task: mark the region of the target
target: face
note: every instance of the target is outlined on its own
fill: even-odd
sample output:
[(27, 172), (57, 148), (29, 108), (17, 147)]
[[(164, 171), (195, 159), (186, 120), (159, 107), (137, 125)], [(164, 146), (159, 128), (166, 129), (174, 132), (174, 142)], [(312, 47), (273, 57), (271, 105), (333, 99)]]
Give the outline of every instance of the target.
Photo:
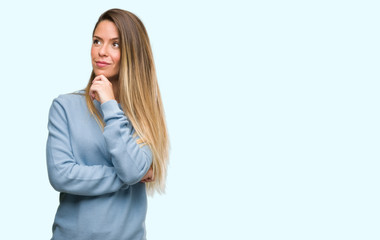
[(91, 49), (91, 56), (93, 69), (96, 76), (103, 75), (108, 78), (114, 77), (118, 75), (120, 66), (120, 51), (118, 30), (113, 22), (106, 20), (102, 20), (97, 26), (94, 33), (92, 46)]

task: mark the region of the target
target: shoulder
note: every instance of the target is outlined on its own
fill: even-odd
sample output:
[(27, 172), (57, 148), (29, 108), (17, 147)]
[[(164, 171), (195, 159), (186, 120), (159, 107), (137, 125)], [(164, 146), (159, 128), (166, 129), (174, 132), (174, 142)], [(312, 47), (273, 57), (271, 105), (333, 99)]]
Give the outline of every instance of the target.
[(74, 92), (62, 94), (59, 95), (53, 99), (53, 103), (55, 103), (55, 102), (63, 106), (72, 105), (74, 105), (84, 101), (85, 97), (85, 91), (83, 90), (79, 90)]
[(78, 111), (86, 105), (85, 100), (85, 91), (83, 90), (79, 90), (74, 92), (62, 94), (59, 95), (53, 99), (51, 105), (51, 109), (56, 110), (65, 111), (63, 112), (72, 111)]

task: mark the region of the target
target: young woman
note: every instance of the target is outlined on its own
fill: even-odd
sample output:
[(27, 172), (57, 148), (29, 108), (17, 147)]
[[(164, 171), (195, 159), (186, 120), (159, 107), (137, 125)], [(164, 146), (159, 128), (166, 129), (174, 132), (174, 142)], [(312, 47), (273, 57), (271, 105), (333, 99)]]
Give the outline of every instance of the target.
[(53, 100), (49, 113), (47, 149), (47, 164), (49, 180), (54, 189), (60, 192), (59, 205), (52, 228), (54, 240), (136, 240), (146, 239), (145, 221), (147, 209), (147, 194), (164, 193), (169, 153), (169, 142), (164, 112), (155, 70), (152, 52), (146, 30), (139, 18), (130, 12), (118, 9), (111, 9), (101, 15), (94, 28), (91, 55), (93, 70), (86, 88), (71, 94), (62, 94)]

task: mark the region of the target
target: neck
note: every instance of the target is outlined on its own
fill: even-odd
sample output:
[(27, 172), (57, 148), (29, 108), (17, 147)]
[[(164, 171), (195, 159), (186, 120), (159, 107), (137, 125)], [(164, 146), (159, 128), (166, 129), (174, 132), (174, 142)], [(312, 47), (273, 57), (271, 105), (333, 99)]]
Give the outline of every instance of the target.
[(112, 83), (113, 91), (115, 98), (117, 102), (120, 102), (119, 97), (119, 86), (118, 77), (119, 77), (117, 74), (116, 76), (108, 78), (108, 80)]
[(116, 82), (118, 82), (119, 76), (120, 75), (114, 75), (116, 76), (108, 77), (108, 80), (113, 83)]
[(115, 100), (119, 103), (120, 103), (119, 94), (118, 82), (116, 82), (114, 83), (116, 84), (112, 83), (114, 95), (115, 96)]

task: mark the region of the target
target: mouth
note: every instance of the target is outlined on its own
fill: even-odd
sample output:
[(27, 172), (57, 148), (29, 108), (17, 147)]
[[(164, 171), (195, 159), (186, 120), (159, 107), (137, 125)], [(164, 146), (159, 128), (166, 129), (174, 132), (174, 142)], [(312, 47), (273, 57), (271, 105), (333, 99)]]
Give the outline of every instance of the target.
[(102, 61), (96, 61), (95, 64), (96, 62), (96, 66), (100, 68), (105, 67), (109, 65), (110, 65), (110, 63)]

